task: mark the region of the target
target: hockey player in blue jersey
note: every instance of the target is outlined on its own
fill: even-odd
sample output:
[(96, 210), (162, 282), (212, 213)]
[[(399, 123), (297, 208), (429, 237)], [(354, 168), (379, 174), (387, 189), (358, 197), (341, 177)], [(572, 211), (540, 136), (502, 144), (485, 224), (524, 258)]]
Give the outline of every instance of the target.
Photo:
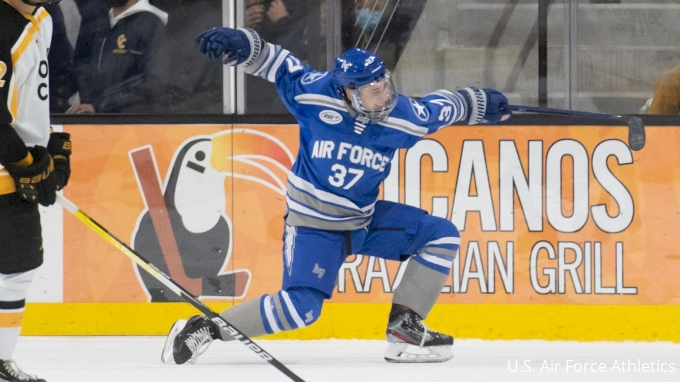
[[(251, 29), (214, 28), (198, 36), (199, 49), (213, 60), (222, 59), (226, 65), (242, 65), (246, 73), (262, 77), (274, 83), (283, 102), (300, 123), (300, 150), (288, 178), (283, 246), (283, 283), (280, 291), (244, 302), (220, 314), (249, 338), (309, 326), (319, 318), (324, 300), (331, 297), (340, 267), (348, 255), (359, 253), (397, 261), (408, 261), (401, 283), (395, 290), (386, 330), (388, 345), (385, 360), (392, 362), (439, 362), (451, 359), (453, 338), (428, 328), (422, 322), (433, 307), (451, 270), (453, 261), (459, 250), (460, 236), (456, 227), (448, 220), (430, 215), (422, 209), (378, 199), (380, 183), (388, 176), (393, 158), (398, 149), (411, 147), (426, 135), (459, 121), (494, 124), (510, 117), (506, 98), (495, 90), (470, 87), (456, 91), (438, 90), (417, 101), (396, 92), (390, 73), (377, 55), (357, 48), (349, 50), (336, 59), (331, 72), (319, 72), (303, 64), (287, 50), (264, 41)], [(213, 339), (234, 340), (203, 315), (176, 322), (168, 336), (162, 356), (163, 361), (180, 364), (195, 361)]]

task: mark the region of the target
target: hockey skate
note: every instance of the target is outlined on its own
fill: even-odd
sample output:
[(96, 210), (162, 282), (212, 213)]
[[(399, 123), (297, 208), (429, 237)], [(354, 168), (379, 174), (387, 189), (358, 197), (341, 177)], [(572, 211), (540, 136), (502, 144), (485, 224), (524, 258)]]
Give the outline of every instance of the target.
[(453, 357), (452, 351), (453, 337), (427, 328), (422, 322), (422, 318), (408, 307), (394, 304), (392, 308), (386, 333), (388, 344), (388, 348), (385, 357), (385, 361), (396, 363), (418, 363), (441, 362), (449, 360)]
[(195, 363), (199, 355), (206, 351), (213, 339), (220, 339), (218, 332), (212, 322), (207, 318), (203, 316), (193, 316), (186, 320), (178, 320), (173, 326), (166, 340), (161, 358), (164, 363), (174, 363), (178, 364), (191, 363)]
[(5, 382), (45, 382), (45, 380), (29, 374), (23, 372), (16, 363), (12, 360), (0, 360), (0, 381)]

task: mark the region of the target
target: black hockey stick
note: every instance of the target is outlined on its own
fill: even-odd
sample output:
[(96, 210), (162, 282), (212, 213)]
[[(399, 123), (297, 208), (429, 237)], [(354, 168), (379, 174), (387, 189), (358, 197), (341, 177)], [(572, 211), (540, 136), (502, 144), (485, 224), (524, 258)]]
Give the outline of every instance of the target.
[(154, 265), (137, 253), (124, 242), (117, 238), (61, 194), (57, 194), (57, 202), (105, 239), (112, 244), (147, 272), (174, 292), (188, 302), (235, 338), (237, 339), (292, 380), (298, 382), (305, 382), (303, 380), (259, 346), (254, 343), (251, 339), (229, 323), (190, 293), (184, 288), (162, 272)]
[(568, 116), (585, 117), (619, 120), (628, 126), (628, 145), (631, 150), (638, 151), (644, 147), (646, 139), (645, 131), (643, 123), (640, 117), (629, 115), (617, 115), (580, 111), (568, 110), (562, 109), (546, 108), (518, 105), (508, 105), (508, 109), (512, 111), (564, 115)]

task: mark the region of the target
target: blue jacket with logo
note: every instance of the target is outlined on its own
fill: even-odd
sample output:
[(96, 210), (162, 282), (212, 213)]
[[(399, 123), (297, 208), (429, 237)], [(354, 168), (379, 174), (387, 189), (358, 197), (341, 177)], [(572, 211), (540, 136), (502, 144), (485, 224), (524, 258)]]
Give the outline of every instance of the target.
[(74, 57), (81, 103), (91, 103), (97, 112), (147, 112), (153, 97), (158, 95), (160, 83), (149, 77), (153, 56), (166, 39), (165, 23), (167, 22), (167, 14), (152, 6), (146, 1), (140, 1), (123, 13), (115, 17), (110, 10), (107, 17), (96, 18), (83, 28), (91, 32), (79, 36)]
[(297, 118), (300, 128), (300, 148), (288, 178), (286, 224), (332, 230), (353, 230), (367, 226), (370, 222), (379, 193), (379, 185), (389, 174), (393, 157), (398, 149), (412, 147), (425, 136), (464, 118), (467, 114), (467, 106), (460, 94), (446, 90), (438, 90), (417, 101), (400, 94), (396, 106), (387, 118), (378, 123), (364, 122), (349, 110), (330, 72), (319, 72), (303, 64), (288, 51), (276, 45), (268, 44), (267, 60), (245, 68), (246, 72), (274, 82), (280, 96), (291, 113)]

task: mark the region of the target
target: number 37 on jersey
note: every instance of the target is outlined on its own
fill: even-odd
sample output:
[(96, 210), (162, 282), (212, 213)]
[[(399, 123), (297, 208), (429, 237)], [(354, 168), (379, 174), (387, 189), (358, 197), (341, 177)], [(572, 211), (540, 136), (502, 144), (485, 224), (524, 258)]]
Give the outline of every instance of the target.
[(345, 189), (349, 189), (357, 183), (364, 174), (366, 168), (383, 172), (386, 168), (391, 158), (374, 151), (368, 148), (344, 142), (337, 143), (333, 141), (317, 140), (314, 144), (311, 158), (332, 159), (339, 161), (331, 166), (332, 173), (328, 178), (329, 183), (333, 186)]

